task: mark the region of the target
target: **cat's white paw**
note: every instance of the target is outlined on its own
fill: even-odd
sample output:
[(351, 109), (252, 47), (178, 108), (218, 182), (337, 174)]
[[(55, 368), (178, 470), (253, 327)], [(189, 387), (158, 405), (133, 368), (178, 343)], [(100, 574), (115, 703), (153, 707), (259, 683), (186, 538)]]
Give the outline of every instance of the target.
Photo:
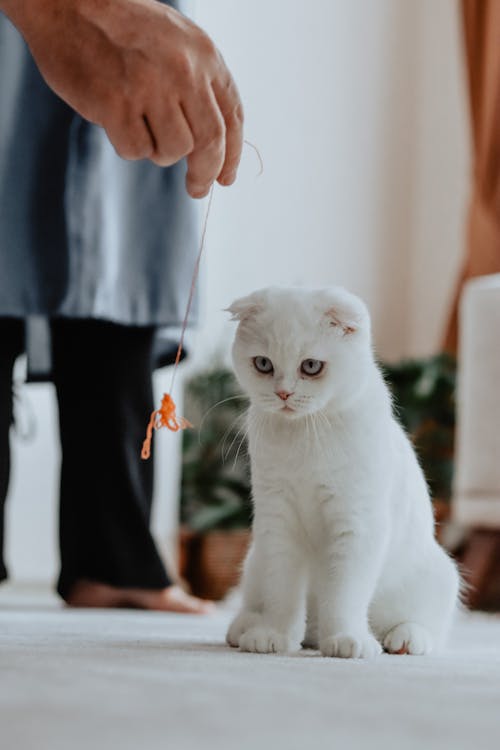
[(251, 628), (242, 634), (239, 640), (239, 646), (242, 651), (258, 653), (284, 653), (291, 649), (288, 636), (278, 632), (272, 628), (263, 625), (259, 625)]
[(394, 627), (386, 636), (384, 640), (384, 648), (388, 653), (402, 655), (402, 654), (419, 655), (423, 655), (428, 653), (432, 650), (433, 642), (431, 634), (423, 627), (417, 623), (405, 622)]
[(358, 634), (339, 633), (321, 640), (320, 645), (321, 652), (324, 656), (346, 658), (363, 658), (367, 659), (374, 658), (379, 655), (382, 651), (380, 644), (369, 632)]
[(244, 611), (238, 614), (231, 623), (226, 635), (226, 642), (233, 647), (238, 647), (240, 644), (240, 638), (244, 632), (257, 625), (261, 618), (261, 615), (257, 613)]

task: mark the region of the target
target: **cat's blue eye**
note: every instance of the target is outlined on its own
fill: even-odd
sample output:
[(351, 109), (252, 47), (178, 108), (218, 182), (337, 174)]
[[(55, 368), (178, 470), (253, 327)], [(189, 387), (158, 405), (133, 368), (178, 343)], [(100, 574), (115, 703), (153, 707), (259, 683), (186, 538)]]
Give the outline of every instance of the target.
[(257, 356), (252, 359), (254, 364), (257, 371), (264, 374), (269, 374), (273, 372), (273, 365), (270, 359), (266, 357), (262, 356)]
[(316, 359), (307, 359), (302, 362), (300, 367), (301, 371), (304, 375), (311, 376), (317, 375), (322, 371), (324, 366), (324, 362)]

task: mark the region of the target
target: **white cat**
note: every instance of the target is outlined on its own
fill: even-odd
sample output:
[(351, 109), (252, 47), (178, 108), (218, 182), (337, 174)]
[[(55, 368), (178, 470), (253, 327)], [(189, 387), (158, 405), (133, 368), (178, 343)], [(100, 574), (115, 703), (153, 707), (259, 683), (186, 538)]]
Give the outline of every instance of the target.
[(228, 629), (227, 642), (245, 651), (265, 653), (295, 650), (302, 645), (319, 648), (326, 657), (375, 657), (383, 648), (390, 653), (425, 654), (444, 642), (457, 602), (459, 579), (456, 567), (434, 539), (432, 511), (427, 486), (409, 440), (393, 415), (390, 394), (372, 354), (369, 313), (361, 300), (340, 287), (322, 289), (265, 288), (233, 303), (228, 310), (239, 323), (233, 347), (233, 360), (237, 378), (250, 397), (248, 428), (254, 508), (253, 541), (243, 572), (243, 607)]

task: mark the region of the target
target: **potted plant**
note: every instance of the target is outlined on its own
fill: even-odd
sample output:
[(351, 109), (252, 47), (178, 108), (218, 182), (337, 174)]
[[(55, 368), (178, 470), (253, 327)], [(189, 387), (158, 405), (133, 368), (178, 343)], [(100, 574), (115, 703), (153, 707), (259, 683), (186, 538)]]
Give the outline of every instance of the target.
[(242, 563), (249, 544), (252, 513), (249, 464), (246, 439), (245, 414), (248, 403), (231, 371), (221, 364), (190, 377), (185, 388), (186, 416), (198, 429), (183, 432), (180, 510), (181, 525), (180, 544), (180, 572), (196, 595), (219, 600), (238, 582)]
[(454, 459), (456, 360), (448, 354), (440, 354), (432, 357), (415, 360), (407, 360), (394, 364), (381, 364), (387, 382), (393, 394), (395, 409), (399, 419), (412, 439), (427, 480), (434, 507), (435, 516), (438, 523), (449, 518)]

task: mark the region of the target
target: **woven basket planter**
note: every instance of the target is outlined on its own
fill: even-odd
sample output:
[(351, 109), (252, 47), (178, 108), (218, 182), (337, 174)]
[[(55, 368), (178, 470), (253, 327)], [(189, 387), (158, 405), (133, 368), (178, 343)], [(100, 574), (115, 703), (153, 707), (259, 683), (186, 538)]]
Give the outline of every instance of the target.
[(241, 574), (242, 565), (251, 539), (250, 531), (246, 529), (228, 530), (220, 530), (199, 534), (184, 528), (180, 530), (179, 542), (180, 546), (179, 555), (179, 571), (181, 576), (188, 584), (193, 594), (200, 597), (215, 600), (220, 600), (234, 587), (238, 584)]

